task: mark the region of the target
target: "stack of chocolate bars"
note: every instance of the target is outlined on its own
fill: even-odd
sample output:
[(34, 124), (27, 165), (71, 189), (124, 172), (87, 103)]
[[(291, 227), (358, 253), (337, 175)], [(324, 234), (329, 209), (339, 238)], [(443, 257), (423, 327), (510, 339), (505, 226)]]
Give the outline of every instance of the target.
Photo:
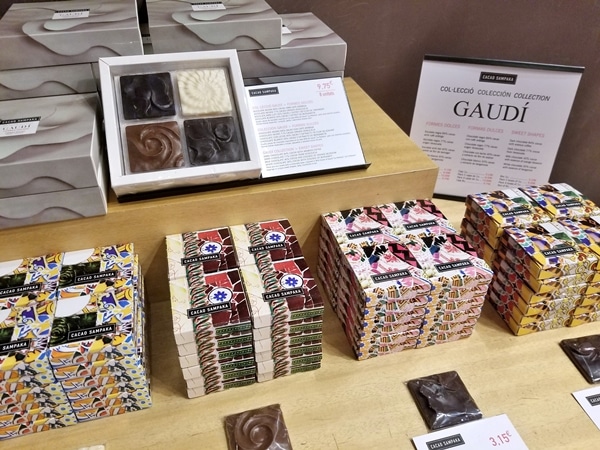
[(132, 245), (117, 245), (75, 252), (60, 253), (0, 263), (0, 365), (1, 407), (0, 439), (74, 424), (82, 421), (149, 407), (151, 403), (144, 347), (144, 322), (142, 277)]
[(247, 224), (231, 227), (234, 242), (240, 263), (243, 280), (251, 303), (255, 356), (257, 363), (257, 378), (260, 382), (295, 373), (313, 370), (320, 367), (322, 356), (322, 327), (323, 303), (314, 278), (302, 254), (298, 240), (290, 224), (286, 219)]
[(147, 361), (143, 286), (140, 268), (132, 244), (123, 244), (65, 253), (63, 262), (49, 349), (49, 360), (56, 378), (60, 383), (70, 402), (78, 421), (82, 421), (139, 410), (151, 406), (150, 385)]
[(316, 284), (304, 259), (296, 236), (287, 220), (283, 219), (166, 236), (174, 332), (189, 398), (320, 367), (323, 305)]
[(363, 359), (411, 348), (423, 347), (466, 337), (470, 335), (480, 313), (483, 299), (493, 273), (484, 261), (477, 257), (473, 249), (456, 232), (438, 208), (430, 200), (409, 201), (328, 213), (322, 216), (319, 261), (319, 276), (358, 359)]
[(599, 221), (593, 219), (600, 211), (592, 202), (571, 186), (561, 183), (472, 195), (467, 198), (467, 206), (462, 228), (463, 233), (481, 253), (487, 253), (485, 249), (489, 244), (493, 249), (493, 266), (495, 274), (487, 296), (514, 333), (518, 335), (597, 320), (600, 296), (600, 287), (598, 269), (600, 235), (598, 229)]
[(166, 236), (174, 333), (180, 362), (187, 388), (188, 397), (192, 398), (225, 389), (254, 383), (256, 370), (252, 342), (250, 307), (242, 282), (229, 228), (219, 228)]

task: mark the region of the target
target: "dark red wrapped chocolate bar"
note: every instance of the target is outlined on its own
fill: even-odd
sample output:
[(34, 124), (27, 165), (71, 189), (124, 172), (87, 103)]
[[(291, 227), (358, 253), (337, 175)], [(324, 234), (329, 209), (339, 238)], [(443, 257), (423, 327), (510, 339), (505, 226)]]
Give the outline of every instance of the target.
[(443, 373), (437, 374), (408, 381), (407, 386), (413, 397), (422, 416), (430, 429), (435, 430), (475, 420), (482, 418), (482, 414), (456, 371), (450, 371)]

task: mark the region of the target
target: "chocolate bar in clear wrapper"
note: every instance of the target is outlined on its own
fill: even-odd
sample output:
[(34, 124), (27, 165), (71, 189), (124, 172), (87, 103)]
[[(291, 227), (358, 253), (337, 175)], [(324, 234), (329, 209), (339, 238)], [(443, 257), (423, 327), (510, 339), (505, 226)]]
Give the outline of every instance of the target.
[(423, 418), (430, 429), (435, 430), (475, 420), (481, 419), (483, 416), (457, 372), (450, 371), (411, 380), (407, 382), (407, 386)]
[(580, 337), (561, 340), (559, 345), (589, 383), (597, 383), (600, 379), (600, 335), (589, 335)]

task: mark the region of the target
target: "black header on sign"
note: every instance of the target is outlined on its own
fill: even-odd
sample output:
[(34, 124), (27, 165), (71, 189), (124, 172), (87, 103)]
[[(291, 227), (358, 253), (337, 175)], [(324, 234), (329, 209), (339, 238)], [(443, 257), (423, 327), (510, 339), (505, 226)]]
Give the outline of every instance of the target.
[(515, 85), (517, 80), (517, 74), (511, 74), (488, 72), (480, 72), (479, 82), (486, 82), (504, 84), (510, 84)]
[(275, 95), (279, 94), (278, 87), (270, 87), (266, 88), (261, 88), (253, 89), (249, 90), (249, 94), (251, 97), (269, 95)]
[(456, 447), (460, 446), (465, 445), (465, 441), (459, 433), (455, 435), (449, 436), (439, 439), (432, 441), (426, 442), (428, 450), (442, 450)]

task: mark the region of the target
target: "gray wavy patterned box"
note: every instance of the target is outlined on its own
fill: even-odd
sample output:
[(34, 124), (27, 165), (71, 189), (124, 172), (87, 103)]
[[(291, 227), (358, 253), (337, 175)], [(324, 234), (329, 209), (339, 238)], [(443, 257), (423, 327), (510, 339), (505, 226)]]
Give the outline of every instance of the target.
[(258, 78), (317, 73), (343, 72), (345, 67), (347, 47), (346, 42), (316, 16), (311, 13), (295, 13), (293, 14), (282, 14), (283, 27), (282, 42), (281, 48), (275, 49), (250, 50), (238, 52), (243, 78)]
[(0, 123), (0, 198), (89, 187), (97, 185), (97, 172), (101, 162), (101, 149), (97, 118), (99, 103), (98, 94), (73, 94), (49, 97), (0, 101), (1, 118)]
[(207, 2), (220, 9), (204, 10), (197, 10), (203, 3), (191, 0), (146, 0), (149, 28), (154, 53), (161, 53), (232, 49), (241, 50), (271, 48), (281, 47), (281, 17), (263, 0), (225, 0), (217, 2)]
[(142, 54), (143, 51), (137, 16), (137, 5), (135, 0), (73, 0), (65, 1), (13, 4), (0, 20), (0, 70), (82, 63), (97, 62), (100, 57)]

